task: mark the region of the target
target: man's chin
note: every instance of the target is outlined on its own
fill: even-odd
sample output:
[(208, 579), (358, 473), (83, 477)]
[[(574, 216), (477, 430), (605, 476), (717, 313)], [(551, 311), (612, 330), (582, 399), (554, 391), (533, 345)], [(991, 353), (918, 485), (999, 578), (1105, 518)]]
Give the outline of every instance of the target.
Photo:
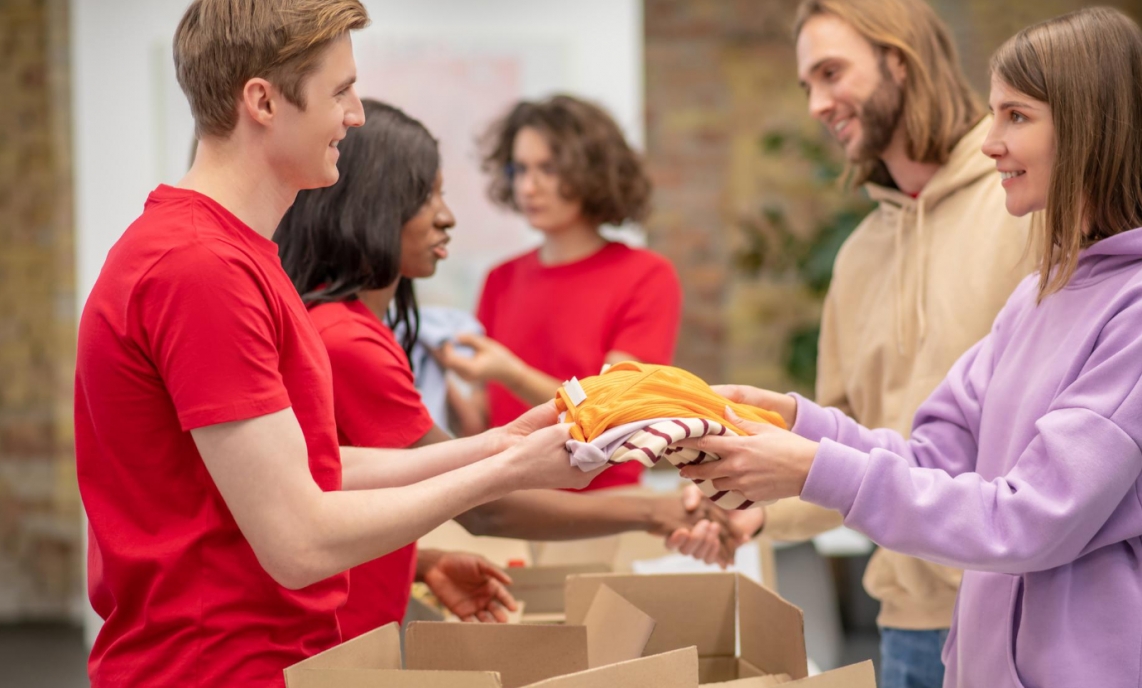
[(858, 165), (872, 163), (880, 158), (879, 152), (868, 150), (866, 146), (859, 140), (850, 141), (850, 145), (845, 147), (845, 153), (846, 161), (851, 165)]
[(330, 172), (326, 173), (319, 178), (315, 178), (307, 188), (315, 189), (322, 188), (326, 188), (336, 184), (339, 179), (339, 171), (335, 168)]

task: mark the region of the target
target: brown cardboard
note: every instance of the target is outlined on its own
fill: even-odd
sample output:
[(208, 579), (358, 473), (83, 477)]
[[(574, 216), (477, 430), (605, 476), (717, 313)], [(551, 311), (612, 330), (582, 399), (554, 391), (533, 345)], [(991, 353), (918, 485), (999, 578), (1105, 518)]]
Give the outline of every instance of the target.
[(860, 663), (848, 666), (798, 680), (790, 680), (787, 675), (749, 678), (714, 684), (719, 688), (768, 688), (779, 684), (783, 688), (876, 688), (876, 674), (871, 660)]
[(876, 688), (876, 675), (872, 661), (866, 661), (858, 664), (851, 665), (787, 684), (791, 688)]
[(719, 657), (699, 657), (699, 673), (702, 684), (712, 684), (749, 677), (759, 677), (767, 674), (739, 657)]
[[(753, 676), (785, 673), (796, 679), (808, 676), (801, 611), (769, 590), (738, 574), (729, 573), (642, 576), (615, 574), (590, 574), (570, 577), (566, 584), (566, 617), (569, 624), (581, 623), (601, 586), (605, 585), (656, 620), (656, 627), (645, 649), (646, 654), (656, 654), (692, 645), (698, 649), (700, 682), (704, 684)], [(741, 656), (735, 652), (740, 622)]]
[(572, 675), (554, 678), (535, 684), (531, 688), (696, 688), (698, 684), (697, 653), (696, 648), (690, 647), (666, 653), (626, 661)]
[(406, 669), (414, 670), (459, 671), (484, 671), (499, 672), (503, 688), (514, 688), (557, 676), (588, 670), (587, 630), (585, 626), (552, 626), (540, 627), (500, 624), (461, 624), (430, 622), (417, 622), (410, 625), (406, 633), (405, 644)]
[(285, 669), (284, 675), (287, 688), (296, 688), (297, 674), (307, 671), (344, 668), (382, 670), (401, 670), (400, 643), (398, 625), (389, 624), (376, 630), (336, 646)]
[(588, 661), (590, 668), (596, 668), (640, 657), (657, 622), (605, 585), (599, 588), (597, 596), (587, 613), (584, 622), (588, 635)]
[(499, 678), (496, 674), (472, 672), (461, 677), (454, 675), (442, 675), (438, 672), (410, 672), (401, 670), (399, 630), (397, 624), (390, 624), (337, 646), (285, 669), (284, 674), (286, 688), (375, 688), (379, 686), (390, 688), (502, 688)]
[(787, 686), (791, 681), (790, 677), (784, 673), (777, 675), (772, 675), (747, 678), (706, 685), (722, 688), (772, 688), (776, 686)]
[[(472, 535), (456, 522), (450, 520), (419, 540), (419, 547), (469, 552), (483, 556), (496, 565), (504, 568), (514, 583), (507, 588), (516, 599), (524, 604), (526, 611), (517, 617), (513, 615), (510, 623), (561, 623), (563, 619), (564, 580), (570, 575), (613, 571), (615, 558), (620, 542), (617, 536), (576, 541), (531, 543), (521, 540)], [(429, 620), (444, 620), (448, 615), (430, 613), (415, 616)]]
[[(401, 670), (399, 637), (395, 623), (356, 638), (284, 670), (287, 688), (435, 688), (446, 685), (462, 688), (518, 688), (556, 677), (574, 677), (594, 668), (599, 672), (565, 685), (601, 688), (642, 672), (647, 674), (672, 673), (685, 677), (685, 652), (630, 666), (626, 663), (639, 659), (655, 625), (652, 619), (608, 588), (600, 585), (584, 625), (566, 626), (536, 626), (415, 622), (409, 625), (405, 639), (406, 669)], [(697, 677), (696, 652), (689, 671)], [(697, 686), (696, 677), (694, 683), (677, 685), (687, 688)], [(622, 664), (612, 673), (604, 670)]]
[(567, 581), (566, 596), (566, 618), (568, 624), (581, 624), (600, 586), (604, 584), (656, 620), (656, 627), (645, 650), (645, 654), (655, 654), (692, 645), (697, 646), (699, 658), (710, 656), (734, 657), (736, 642), (736, 574), (679, 574), (644, 576), (620, 574), (589, 574), (570, 577)]
[(526, 616), (545, 615), (556, 615), (556, 620), (561, 620), (563, 614), (565, 581), (568, 576), (589, 573), (605, 573), (611, 570), (608, 566), (596, 563), (543, 567), (510, 568), (506, 571), (513, 583), (507, 588), (515, 598), (526, 605)]
[(794, 679), (807, 677), (807, 667), (803, 615), (801, 610), (744, 576), (737, 577), (741, 658), (768, 674), (787, 674)]
[(347, 669), (307, 670), (303, 669), (294, 675), (294, 681), (287, 684), (288, 688), (504, 688), (497, 673), (486, 672), (461, 672)]

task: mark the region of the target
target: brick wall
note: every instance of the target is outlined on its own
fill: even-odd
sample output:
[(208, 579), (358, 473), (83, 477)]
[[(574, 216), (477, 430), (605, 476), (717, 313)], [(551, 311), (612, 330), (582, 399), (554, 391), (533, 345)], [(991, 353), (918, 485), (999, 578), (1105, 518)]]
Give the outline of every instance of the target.
[(789, 155), (765, 156), (759, 152), (759, 140), (769, 131), (797, 131), (814, 138), (816, 130), (804, 115), (804, 96), (797, 87), (789, 32), (797, 2), (780, 0), (762, 2), (718, 0), (646, 0), (647, 159), (656, 185), (655, 212), (647, 226), (652, 246), (674, 261), (682, 277), (685, 299), (683, 327), (676, 363), (711, 381), (746, 381), (782, 388), (789, 385), (781, 369), (789, 332), (818, 318), (818, 302), (786, 269), (765, 270), (757, 276), (743, 277), (733, 267), (735, 251), (741, 247), (742, 227), (774, 203), (782, 205), (795, 232), (811, 223), (805, 222), (814, 202), (832, 203), (843, 196), (836, 187), (814, 183), (805, 162)]
[(67, 30), (67, 0), (7, 0), (0, 4), (0, 125), (0, 621), (33, 618), (61, 618), (74, 615), (80, 584), (80, 506), (75, 482), (72, 431), (72, 392), (75, 328), (73, 233), (71, 210)]

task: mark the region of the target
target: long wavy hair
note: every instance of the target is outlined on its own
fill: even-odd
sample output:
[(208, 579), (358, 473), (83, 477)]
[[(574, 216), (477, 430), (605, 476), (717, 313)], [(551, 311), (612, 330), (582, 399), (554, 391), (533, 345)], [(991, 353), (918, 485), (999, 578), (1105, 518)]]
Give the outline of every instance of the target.
[(402, 227), (418, 212), (430, 196), (440, 162), (437, 142), (422, 124), (395, 107), (364, 98), (365, 125), (350, 129), (339, 145), (339, 181), (330, 187), (301, 191), (274, 233), (283, 267), (307, 305), (354, 299), (359, 291), (385, 288), (399, 280), (392, 306), (385, 318), (390, 327), (404, 326), (401, 345), (408, 354), (418, 334), (419, 320), (413, 282), (400, 274)]

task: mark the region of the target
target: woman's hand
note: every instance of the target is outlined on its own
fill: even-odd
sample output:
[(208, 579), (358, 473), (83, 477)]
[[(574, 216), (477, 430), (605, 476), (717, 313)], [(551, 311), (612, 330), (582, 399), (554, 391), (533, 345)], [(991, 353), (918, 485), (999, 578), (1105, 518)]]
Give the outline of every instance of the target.
[(503, 623), (508, 620), (507, 611), (516, 611), (517, 603), (505, 586), (511, 584), (511, 579), (500, 569), (479, 555), (457, 552), (445, 552), (426, 550), (421, 553), (421, 577), (438, 600), (452, 613), (464, 621), (496, 622)]
[[(570, 438), (571, 424), (555, 424), (536, 430), (493, 458), (503, 463), (503, 483), (512, 490), (533, 489), (581, 489), (587, 487), (596, 476), (608, 467), (605, 465), (593, 471), (585, 472), (572, 464), (566, 446)], [(537, 408), (523, 417), (535, 412), (539, 414)]]
[(772, 425), (743, 420), (727, 407), (726, 416), (729, 421), (748, 434), (744, 436), (732, 435), (712, 436), (683, 440), (680, 445), (719, 456), (721, 460), (683, 467), (680, 471), (683, 477), (693, 480), (710, 480), (716, 489), (735, 491), (754, 501), (767, 501), (801, 494), (819, 444)]
[(502, 430), (514, 443), (539, 430), (558, 423), (558, 415), (554, 398), (525, 412), (515, 420), (503, 426)]
[(554, 399), (534, 407), (506, 425), (486, 431), (493, 441), (493, 446), (498, 451), (503, 451), (514, 446), (536, 432), (556, 424), (558, 420), (558, 413), (556, 409)]
[(456, 344), (469, 347), (474, 351), (470, 357), (457, 352), (452, 342), (446, 342), (436, 356), (442, 365), (458, 374), (464, 380), (471, 383), (484, 383), (490, 381), (505, 383), (513, 377), (521, 366), (520, 359), (508, 349), (498, 342), (485, 336), (468, 333), (461, 333), (455, 337)]
[(711, 390), (731, 401), (752, 406), (777, 413), (784, 419), (787, 428), (792, 428), (796, 419), (797, 403), (793, 396), (745, 385), (714, 385)]

